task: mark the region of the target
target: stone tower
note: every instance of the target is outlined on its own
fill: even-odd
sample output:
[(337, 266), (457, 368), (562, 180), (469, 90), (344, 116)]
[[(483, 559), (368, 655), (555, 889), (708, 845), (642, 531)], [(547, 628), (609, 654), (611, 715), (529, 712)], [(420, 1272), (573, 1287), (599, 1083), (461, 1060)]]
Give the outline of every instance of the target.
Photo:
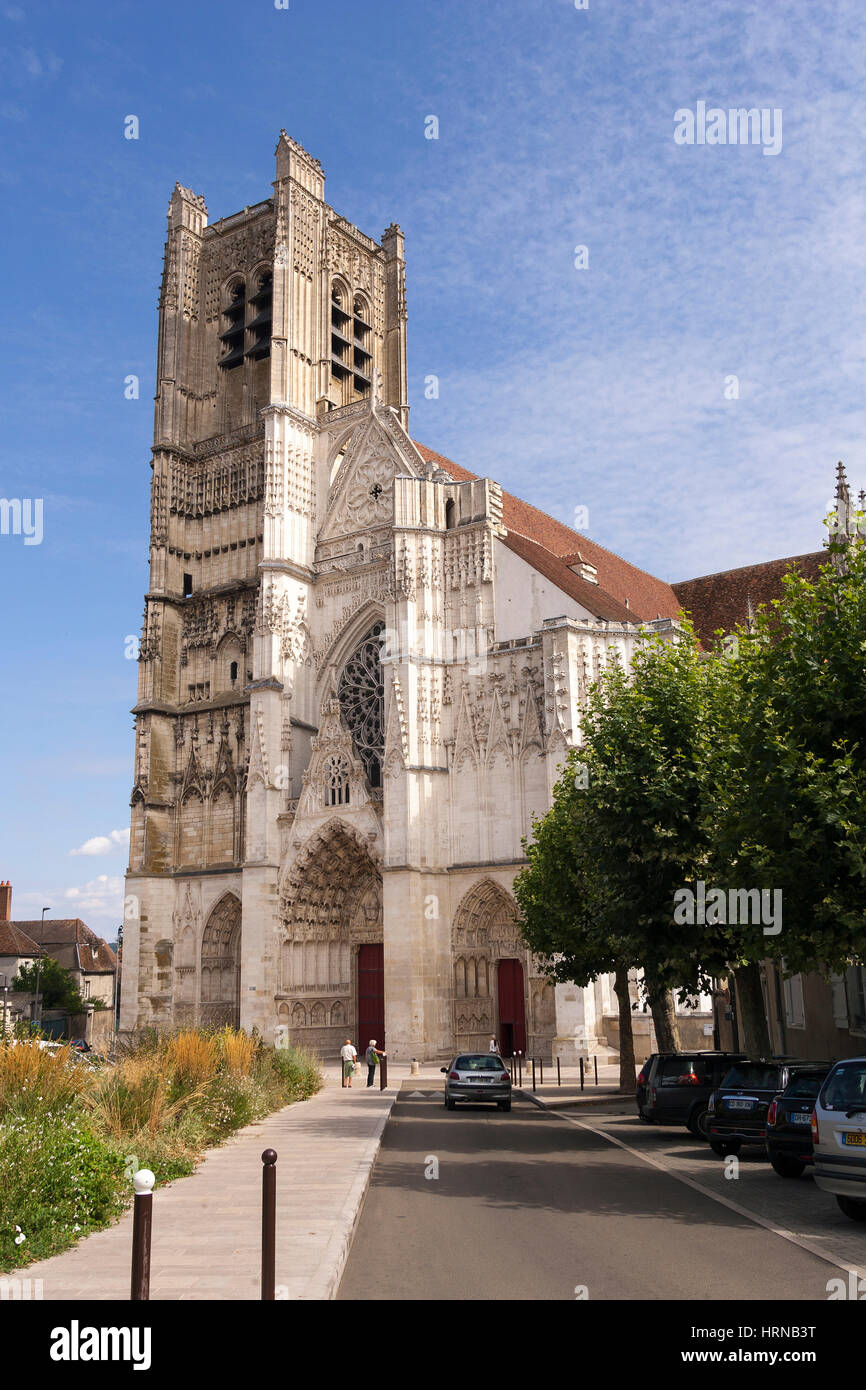
[(269, 1025), (274, 997), (272, 922), (275, 904), (280, 818), (300, 792), (300, 776), (319, 723), (309, 621), (317, 529), (328, 504), (330, 436), (377, 402), (401, 433), (408, 423), (403, 233), (392, 224), (377, 243), (333, 211), (324, 200), (324, 174), (319, 162), (281, 131), (272, 198), (209, 225), (204, 198), (177, 184), (171, 198), (161, 293), (151, 499), (150, 575), (141, 642), (125, 935), (124, 1029), (186, 1020)]

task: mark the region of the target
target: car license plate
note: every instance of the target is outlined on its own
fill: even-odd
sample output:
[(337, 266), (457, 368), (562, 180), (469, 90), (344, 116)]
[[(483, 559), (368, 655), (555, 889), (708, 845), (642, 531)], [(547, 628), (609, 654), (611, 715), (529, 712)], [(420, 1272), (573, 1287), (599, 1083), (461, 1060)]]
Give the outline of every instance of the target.
[(866, 1132), (843, 1132), (843, 1143), (847, 1146), (866, 1146)]
[(790, 1119), (793, 1124), (806, 1125), (810, 1124), (811, 1119), (811, 1115), (810, 1111), (805, 1113), (795, 1113), (791, 1114)]
[(754, 1102), (750, 1100), (740, 1099), (729, 1099), (727, 1104), (729, 1109), (750, 1110), (754, 1107)]

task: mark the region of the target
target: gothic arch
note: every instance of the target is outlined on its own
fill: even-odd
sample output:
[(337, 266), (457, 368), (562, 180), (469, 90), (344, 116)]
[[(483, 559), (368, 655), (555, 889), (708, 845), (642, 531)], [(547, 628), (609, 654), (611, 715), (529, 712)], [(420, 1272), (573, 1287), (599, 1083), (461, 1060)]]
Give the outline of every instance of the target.
[(221, 1027), (227, 1025), (238, 1027), (240, 1022), (241, 902), (234, 893), (226, 893), (210, 912), (202, 937), (201, 954), (201, 1022), (206, 1026)]
[(334, 683), (345, 664), (367, 633), (376, 623), (385, 621), (384, 607), (381, 602), (368, 598), (334, 637), (323, 656), (317, 680), (316, 697), (319, 707), (328, 696), (330, 686)]

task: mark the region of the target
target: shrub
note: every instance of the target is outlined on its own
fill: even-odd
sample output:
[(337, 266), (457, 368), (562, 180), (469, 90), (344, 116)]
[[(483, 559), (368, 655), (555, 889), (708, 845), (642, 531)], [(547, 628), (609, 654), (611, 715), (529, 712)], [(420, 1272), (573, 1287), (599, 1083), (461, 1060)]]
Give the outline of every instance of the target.
[(76, 1101), (89, 1084), (88, 1071), (68, 1046), (56, 1049), (39, 1047), (37, 1042), (19, 1040), (0, 1043), (0, 1117), (12, 1109), (22, 1113), (50, 1110), (60, 1113)]
[(198, 1085), (209, 1080), (216, 1074), (220, 1058), (217, 1037), (202, 1030), (183, 1029), (169, 1037), (166, 1046), (166, 1063), (176, 1078), (183, 1083)]
[(105, 1224), (119, 1214), (131, 1192), (120, 1153), (96, 1137), (66, 1110), (56, 1112), (46, 1109), (39, 1113), (10, 1113), (0, 1125), (0, 1269), (10, 1269), (53, 1254), (73, 1244), (79, 1236)]

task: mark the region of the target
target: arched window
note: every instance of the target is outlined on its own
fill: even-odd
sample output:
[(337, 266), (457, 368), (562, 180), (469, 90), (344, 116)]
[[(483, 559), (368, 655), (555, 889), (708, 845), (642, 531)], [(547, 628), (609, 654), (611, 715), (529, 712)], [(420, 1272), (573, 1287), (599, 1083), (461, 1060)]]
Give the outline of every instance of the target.
[(364, 298), (356, 294), (353, 303), (353, 357), (354, 391), (361, 396), (367, 396), (370, 390), (372, 367), (370, 310)]
[(363, 764), (370, 787), (379, 787), (382, 783), (382, 764), (384, 748), (384, 690), (381, 660), (384, 623), (377, 622), (346, 663), (339, 678), (337, 693), (343, 718), (351, 733), (356, 754)]
[(339, 806), (348, 804), (350, 798), (349, 775), (349, 767), (347, 759), (341, 755), (333, 755), (326, 760), (324, 768), (325, 792), (325, 806)]
[(453, 529), (455, 525), (455, 504), (453, 499), (447, 499), (445, 507), (445, 521), (446, 529)]
[(246, 292), (244, 279), (239, 279), (228, 286), (222, 314), (222, 330), (220, 334), (220, 340), (224, 347), (224, 355), (220, 358), (219, 365), (223, 368), (234, 368), (242, 363), (244, 355), (244, 345), (246, 302)]
[(247, 355), (255, 359), (269, 356), (272, 330), (272, 271), (266, 270), (259, 273), (256, 290), (249, 300), (252, 316), (248, 320), (246, 326), (254, 335), (251, 343), (247, 350)]

